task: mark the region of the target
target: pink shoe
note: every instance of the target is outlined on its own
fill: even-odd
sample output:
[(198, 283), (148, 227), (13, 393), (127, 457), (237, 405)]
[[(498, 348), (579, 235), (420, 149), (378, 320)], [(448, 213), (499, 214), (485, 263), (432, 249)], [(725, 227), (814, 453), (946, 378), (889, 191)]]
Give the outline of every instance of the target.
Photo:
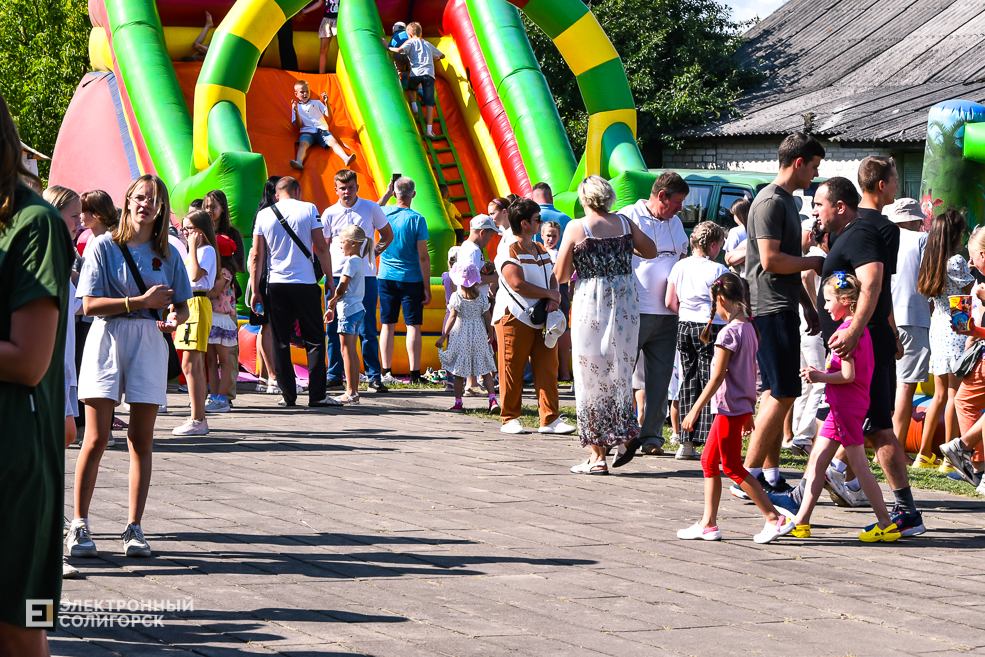
[(455, 402), (455, 404), (448, 410), (457, 412), (465, 410), (463, 402), (459, 400)]
[(489, 400), (489, 413), (495, 415), (501, 414), (501, 407), (497, 400)]

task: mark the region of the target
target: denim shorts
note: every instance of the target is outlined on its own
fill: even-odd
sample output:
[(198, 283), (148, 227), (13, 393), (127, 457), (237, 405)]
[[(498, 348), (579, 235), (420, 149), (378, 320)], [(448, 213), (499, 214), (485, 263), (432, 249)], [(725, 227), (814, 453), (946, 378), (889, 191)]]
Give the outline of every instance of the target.
[(423, 305), (425, 290), (423, 282), (406, 282), (384, 279), (379, 279), (380, 318), (382, 324), (397, 324), (402, 308), (406, 326), (419, 326), (423, 324)]
[(343, 316), (338, 317), (338, 334), (354, 335), (359, 333), (360, 328), (364, 320), (365, 312), (364, 310), (351, 315)]
[(312, 145), (320, 145), (326, 149), (330, 148), (327, 140), (332, 137), (330, 131), (319, 129), (317, 133), (301, 133), (299, 141)]
[(435, 78), (431, 76), (412, 76), (409, 81), (410, 87), (416, 90), (419, 84), (422, 88), (421, 94), (423, 106), (435, 106)]

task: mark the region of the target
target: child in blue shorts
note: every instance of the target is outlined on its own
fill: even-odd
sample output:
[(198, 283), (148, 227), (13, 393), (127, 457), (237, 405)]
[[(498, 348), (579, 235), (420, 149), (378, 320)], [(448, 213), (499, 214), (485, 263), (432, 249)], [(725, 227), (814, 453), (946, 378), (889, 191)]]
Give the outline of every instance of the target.
[(365, 277), (363, 254), (372, 250), (372, 241), (358, 225), (350, 225), (341, 231), (339, 238), (345, 259), (341, 270), (339, 282), (332, 297), (327, 301), (324, 319), (328, 323), (332, 322), (338, 313), (338, 334), (340, 335), (346, 382), (346, 393), (333, 398), (329, 405), (355, 405), (359, 403), (358, 385), (359, 381), (359, 356), (357, 350), (357, 335), (362, 324), (366, 311), (363, 301), (365, 290)]
[(291, 117), (292, 124), (301, 131), (298, 144), (297, 159), (290, 162), (290, 167), (302, 171), (309, 147), (316, 144), (332, 149), (335, 154), (342, 159), (347, 168), (355, 161), (356, 153), (348, 154), (344, 146), (329, 133), (327, 120), (330, 116), (327, 93), (322, 93), (321, 100), (311, 99), (308, 83), (302, 79), (295, 83)]

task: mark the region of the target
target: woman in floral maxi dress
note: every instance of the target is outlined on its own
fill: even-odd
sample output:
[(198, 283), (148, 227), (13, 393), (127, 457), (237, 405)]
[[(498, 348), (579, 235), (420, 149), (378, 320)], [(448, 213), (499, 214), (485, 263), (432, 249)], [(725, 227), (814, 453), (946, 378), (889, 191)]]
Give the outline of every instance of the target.
[(570, 469), (575, 474), (607, 474), (606, 455), (608, 449), (637, 437), (640, 429), (633, 407), (632, 375), (636, 358), (639, 323), (638, 298), (632, 271), (632, 257), (635, 250), (642, 258), (656, 257), (656, 246), (633, 223), (609, 211), (615, 200), (615, 193), (607, 181), (597, 176), (590, 176), (579, 184), (578, 195), (586, 215), (566, 227), (557, 260), (556, 271), (559, 282), (568, 282), (577, 271), (572, 300), (571, 323), (572, 349), (578, 429), (582, 445), (592, 448), (588, 460)]

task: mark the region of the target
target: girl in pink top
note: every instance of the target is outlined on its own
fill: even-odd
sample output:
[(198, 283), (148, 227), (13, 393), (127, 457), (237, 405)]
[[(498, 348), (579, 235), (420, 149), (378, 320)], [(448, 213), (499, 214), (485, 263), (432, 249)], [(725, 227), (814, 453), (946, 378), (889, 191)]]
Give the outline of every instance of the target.
[[(826, 396), (830, 410), (811, 452), (806, 474), (807, 483), (804, 497), (795, 521), (797, 525), (791, 535), (800, 538), (810, 537), (810, 517), (825, 482), (825, 471), (839, 447), (843, 445), (850, 466), (870, 502), (878, 522), (861, 533), (859, 537), (863, 542), (893, 542), (902, 535), (891, 520), (883, 500), (882, 492), (870, 470), (864, 446), (863, 423), (869, 407), (869, 387), (872, 377), (874, 365), (872, 342), (868, 329), (864, 329), (858, 345), (849, 358), (842, 359), (832, 352), (825, 373), (809, 366), (801, 371), (801, 376), (807, 383), (826, 383)], [(856, 277), (845, 272), (836, 272), (824, 280), (822, 287), (826, 309), (834, 320), (842, 322), (838, 330), (846, 329), (851, 323), (860, 294), (860, 282)]]
[(759, 483), (742, 465), (742, 434), (752, 428), (751, 418), (756, 402), (756, 355), (758, 348), (758, 333), (748, 317), (744, 285), (738, 276), (732, 273), (724, 273), (717, 278), (709, 289), (712, 302), (711, 319), (699, 338), (705, 343), (711, 340), (712, 321), (716, 316), (728, 323), (720, 330), (716, 339), (710, 379), (682, 423), (684, 431), (691, 431), (698, 422), (703, 408), (710, 400), (715, 415), (701, 458), (705, 484), (704, 514), (700, 522), (678, 532), (678, 537), (685, 540), (721, 540), (721, 533), (717, 526), (717, 514), (722, 492), (720, 461), (726, 474), (746, 492), (764, 514), (766, 521), (764, 529), (753, 537), (756, 543), (767, 543), (793, 530), (795, 524), (776, 510)]

